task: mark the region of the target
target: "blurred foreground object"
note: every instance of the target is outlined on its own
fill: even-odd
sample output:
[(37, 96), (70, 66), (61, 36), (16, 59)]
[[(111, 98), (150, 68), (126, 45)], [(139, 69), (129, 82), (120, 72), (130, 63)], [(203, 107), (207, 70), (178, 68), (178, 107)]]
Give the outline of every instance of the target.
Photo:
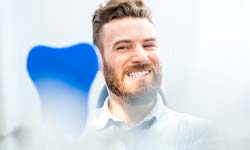
[(95, 48), (91, 45), (86, 43), (82, 43), (76, 45), (64, 48), (55, 48), (44, 46), (37, 46), (31, 49), (27, 61), (27, 70), (39, 94), (40, 98), (42, 113), (42, 126), (49, 135), (47, 136), (56, 135), (59, 137), (62, 135), (66, 137), (77, 137), (83, 129), (87, 118), (88, 106), (88, 97), (91, 85), (99, 68), (98, 59)]

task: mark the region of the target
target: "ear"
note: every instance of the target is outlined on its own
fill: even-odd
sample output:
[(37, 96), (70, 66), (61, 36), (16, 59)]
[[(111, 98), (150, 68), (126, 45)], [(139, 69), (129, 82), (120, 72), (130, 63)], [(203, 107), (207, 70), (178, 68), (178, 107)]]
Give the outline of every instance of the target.
[(99, 52), (98, 57), (99, 62), (98, 60), (99, 64), (99, 69), (102, 73), (103, 71), (103, 67), (104, 69), (103, 64), (103, 57)]
[(100, 52), (100, 51), (97, 46), (93, 45), (95, 46), (95, 50), (98, 58), (98, 61), (99, 71), (103, 72), (103, 58)]
[(103, 65), (103, 61), (101, 61), (100, 64), (100, 71), (103, 73), (104, 72), (103, 67), (104, 69)]

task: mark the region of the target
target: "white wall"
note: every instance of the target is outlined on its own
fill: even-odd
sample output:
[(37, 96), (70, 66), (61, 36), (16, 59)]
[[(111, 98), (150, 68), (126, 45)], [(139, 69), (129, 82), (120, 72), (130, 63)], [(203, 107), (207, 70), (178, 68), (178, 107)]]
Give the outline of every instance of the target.
[[(250, 97), (250, 27), (250, 2), (247, 0), (182, 0), (148, 1), (148, 2), (153, 11), (155, 25), (158, 31), (160, 48), (164, 71), (164, 81), (163, 85), (167, 90), (170, 107), (181, 112), (185, 112), (211, 119), (223, 126), (227, 133), (229, 141), (236, 141), (232, 146), (246, 148), (247, 143), (250, 139), (250, 120), (248, 116), (250, 113), (250, 103), (248, 100)], [(34, 124), (33, 120), (37, 120), (39, 109), (39, 101), (35, 90), (26, 72), (26, 59), (28, 51), (34, 46), (38, 44), (44, 44), (52, 46), (65, 46), (81, 42), (91, 42), (91, 17), (94, 10), (104, 0), (93, 0), (89, 1), (75, 0), (68, 1), (64, 0), (2, 0), (0, 5), (1, 9), (0, 28), (0, 89), (0, 133), (5, 133), (9, 132), (21, 124)], [(92, 89), (97, 92), (103, 83), (103, 78), (99, 75)], [(92, 99), (91, 103), (93, 108), (97, 96), (96, 92), (91, 94)]]
[(250, 96), (250, 27), (250, 2), (247, 0), (212, 0), (208, 1), (204, 0), (199, 1), (193, 0), (179, 0), (175, 1), (160, 1), (162, 2), (149, 1), (153, 7), (153, 12), (155, 16), (155, 21), (159, 34), (161, 49), (163, 52), (165, 79), (164, 85), (167, 89), (170, 107), (182, 112), (186, 112), (211, 119), (220, 125), (226, 132), (228, 140), (232, 149), (250, 149), (250, 146), (247, 141), (250, 141), (250, 120), (248, 116), (250, 113), (250, 104), (249, 100)]

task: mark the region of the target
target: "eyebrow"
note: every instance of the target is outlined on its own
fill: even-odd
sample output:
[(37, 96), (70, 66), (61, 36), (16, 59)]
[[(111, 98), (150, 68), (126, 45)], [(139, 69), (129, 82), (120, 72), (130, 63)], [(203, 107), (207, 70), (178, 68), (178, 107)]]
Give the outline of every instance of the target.
[(125, 40), (119, 40), (114, 43), (114, 47), (115, 46), (121, 43), (131, 43), (133, 41), (129, 40), (123, 39)]
[(143, 40), (144, 42), (157, 41), (157, 39), (155, 38), (148, 38)]

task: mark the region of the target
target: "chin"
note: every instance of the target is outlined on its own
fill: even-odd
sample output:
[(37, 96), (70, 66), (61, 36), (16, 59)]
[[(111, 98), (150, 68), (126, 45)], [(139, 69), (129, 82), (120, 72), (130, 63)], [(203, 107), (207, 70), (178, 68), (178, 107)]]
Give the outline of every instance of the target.
[(127, 103), (134, 105), (142, 105), (150, 103), (155, 100), (155, 99), (157, 95), (157, 90), (149, 85), (142, 84), (140, 85), (133, 86), (133, 91), (130, 87), (124, 94), (124, 98)]

